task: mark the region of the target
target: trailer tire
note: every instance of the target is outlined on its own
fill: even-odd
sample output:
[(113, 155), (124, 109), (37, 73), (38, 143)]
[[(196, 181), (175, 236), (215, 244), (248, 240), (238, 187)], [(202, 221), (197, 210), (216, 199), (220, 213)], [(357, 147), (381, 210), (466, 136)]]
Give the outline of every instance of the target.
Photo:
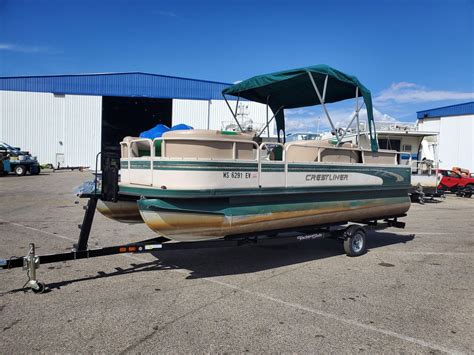
[(474, 184), (470, 184), (472, 183), (468, 184), (467, 184), (465, 189), (466, 191), (465, 197), (467, 198), (471, 198), (474, 191)]
[(464, 190), (464, 197), (469, 198), (471, 198), (473, 193), (473, 189), (474, 185), (472, 184), (467, 184)]
[(39, 165), (34, 173), (30, 173), (33, 175), (39, 175), (41, 172), (41, 167), (40, 169)]
[(366, 234), (365, 230), (361, 227), (356, 225), (353, 225), (348, 227), (344, 233), (344, 250), (347, 256), (354, 257), (362, 255), (366, 252), (367, 248), (366, 247)]
[(19, 165), (14, 168), (15, 175), (16, 174), (18, 176), (24, 176), (26, 174), (27, 170), (25, 166), (23, 165)]
[(37, 287), (38, 287), (37, 289), (33, 288), (32, 289), (33, 292), (39, 294), (43, 293), (46, 289), (46, 285), (43, 282), (37, 281)]

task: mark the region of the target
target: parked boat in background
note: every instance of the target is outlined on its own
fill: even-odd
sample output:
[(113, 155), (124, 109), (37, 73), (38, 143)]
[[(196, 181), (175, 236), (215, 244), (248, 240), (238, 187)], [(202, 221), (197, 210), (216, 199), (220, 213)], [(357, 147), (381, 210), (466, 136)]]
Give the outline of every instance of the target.
[[(423, 202), (424, 197), (436, 195), (439, 193), (437, 188), (441, 180), (441, 176), (438, 171), (439, 167), (439, 163), (437, 151), (437, 144), (438, 132), (419, 131), (416, 125), (407, 123), (397, 122), (376, 122), (377, 137), (379, 148), (399, 151), (398, 160), (398, 164), (409, 166), (412, 172), (410, 193), (413, 201)], [(370, 147), (370, 137), (366, 134), (362, 134), (359, 139), (361, 146), (366, 148)], [(355, 143), (358, 136), (354, 133), (348, 133), (343, 141)], [(361, 133), (365, 131), (364, 126), (362, 126)]]

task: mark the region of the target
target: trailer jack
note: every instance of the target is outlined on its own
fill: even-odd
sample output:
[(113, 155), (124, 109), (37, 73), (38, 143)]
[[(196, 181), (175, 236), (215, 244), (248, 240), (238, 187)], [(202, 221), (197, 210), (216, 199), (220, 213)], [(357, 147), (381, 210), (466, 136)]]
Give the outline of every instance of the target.
[(26, 270), (28, 276), (28, 280), (22, 288), (27, 288), (31, 289), (35, 293), (43, 293), (46, 289), (45, 284), (41, 282), (36, 279), (36, 271), (40, 265), (40, 261), (39, 256), (36, 255), (35, 250), (35, 244), (30, 242), (29, 246), (30, 248), (28, 253), (23, 259), (23, 270)]

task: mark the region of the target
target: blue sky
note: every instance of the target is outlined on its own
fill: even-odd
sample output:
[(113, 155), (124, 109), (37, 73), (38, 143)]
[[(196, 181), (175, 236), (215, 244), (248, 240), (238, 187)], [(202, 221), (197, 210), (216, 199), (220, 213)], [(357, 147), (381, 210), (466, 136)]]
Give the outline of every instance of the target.
[[(472, 0), (342, 1), (189, 1), (86, 1), (0, 0), (0, 76), (104, 72), (139, 71), (219, 81), (234, 82), (259, 74), (308, 65), (324, 63), (356, 76), (372, 91), (377, 117), (407, 121), (414, 120), (417, 110), (474, 100), (474, 17)], [(294, 129), (307, 129), (319, 114), (316, 110), (300, 110), (288, 114)], [(349, 113), (347, 104), (335, 108), (342, 121)]]

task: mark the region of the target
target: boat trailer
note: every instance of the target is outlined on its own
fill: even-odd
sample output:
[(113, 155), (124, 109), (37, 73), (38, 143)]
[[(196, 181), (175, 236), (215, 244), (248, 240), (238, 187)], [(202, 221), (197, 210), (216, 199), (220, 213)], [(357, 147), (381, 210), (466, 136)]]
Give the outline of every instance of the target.
[(0, 269), (7, 269), (22, 268), (27, 272), (28, 280), (23, 287), (31, 290), (35, 293), (42, 293), (47, 289), (45, 284), (37, 279), (37, 270), (41, 264), (47, 264), (68, 261), (74, 261), (112, 255), (131, 253), (150, 253), (181, 250), (243, 246), (249, 244), (269, 245), (277, 243), (279, 244), (291, 242), (304, 242), (316, 239), (327, 238), (339, 240), (343, 243), (345, 252), (349, 256), (358, 256), (366, 253), (366, 234), (367, 230), (383, 229), (389, 227), (404, 228), (406, 223), (397, 221), (398, 215), (380, 220), (360, 221), (355, 224), (346, 225), (347, 223), (333, 225), (306, 227), (298, 229), (272, 231), (260, 234), (230, 236), (223, 239), (185, 242), (172, 242), (167, 238), (161, 236), (151, 239), (132, 243), (93, 249), (88, 249), (88, 241), (99, 195), (89, 196), (82, 225), (79, 225), (80, 229), (79, 239), (70, 252), (42, 255), (36, 255), (35, 243), (30, 243), (28, 254), (23, 257), (14, 257), (7, 259), (0, 259)]
[(46, 285), (37, 279), (37, 271), (41, 264), (47, 264), (68, 261), (74, 261), (112, 255), (131, 253), (152, 253), (169, 251), (242, 246), (249, 244), (269, 245), (277, 243), (281, 244), (291, 242), (304, 242), (316, 239), (327, 238), (338, 240), (343, 243), (345, 253), (349, 256), (358, 256), (366, 253), (366, 234), (367, 230), (383, 229), (389, 227), (404, 228), (406, 223), (397, 221), (399, 217), (403, 217), (406, 215), (388, 216), (374, 220), (354, 221), (348, 221), (336, 224), (326, 225), (309, 226), (297, 228), (274, 230), (257, 233), (229, 236), (223, 239), (185, 242), (173, 242), (163, 236), (132, 243), (93, 249), (88, 249), (88, 242), (98, 200), (117, 202), (120, 198), (118, 183), (119, 157), (115, 154), (104, 154), (102, 162), (102, 181), (101, 188), (97, 189), (97, 159), (100, 153), (96, 156), (96, 177), (94, 183), (94, 190), (89, 193), (83, 193), (79, 197), (89, 199), (86, 206), (82, 224), (78, 226), (80, 230), (78, 241), (70, 252), (42, 255), (36, 255), (35, 243), (30, 243), (27, 255), (23, 257), (12, 257), (8, 259), (0, 259), (0, 269), (9, 269), (22, 268), (27, 272), (28, 280), (22, 288), (30, 289), (35, 293), (43, 293), (46, 289)]

